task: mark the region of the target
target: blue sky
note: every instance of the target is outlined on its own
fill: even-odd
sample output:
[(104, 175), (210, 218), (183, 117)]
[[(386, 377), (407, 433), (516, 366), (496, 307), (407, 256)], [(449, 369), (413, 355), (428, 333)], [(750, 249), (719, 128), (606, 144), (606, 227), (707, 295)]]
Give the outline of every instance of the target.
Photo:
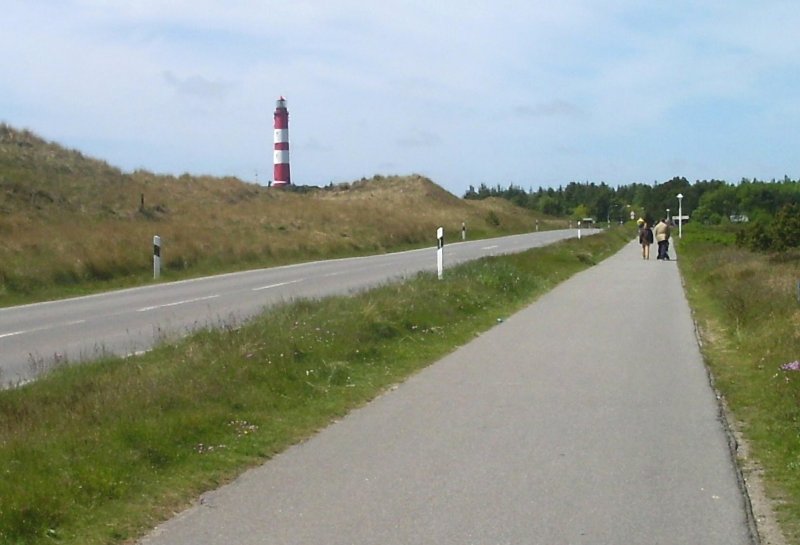
[(160, 173), (230, 175), (264, 183), (272, 176), (272, 116), (276, 97), (285, 95), (289, 106), (292, 180), (295, 184), (321, 185), (380, 175), (421, 173), (460, 197), (470, 185), (519, 185), (526, 189), (589, 181), (614, 185), (665, 180), (677, 175), (690, 179), (800, 178), (800, 42), (796, 38), (800, 15), (796, 1), (638, 0), (481, 1), (237, 0), (29, 0), (4, 3), (0, 41), (0, 119), (130, 171), (141, 168)]

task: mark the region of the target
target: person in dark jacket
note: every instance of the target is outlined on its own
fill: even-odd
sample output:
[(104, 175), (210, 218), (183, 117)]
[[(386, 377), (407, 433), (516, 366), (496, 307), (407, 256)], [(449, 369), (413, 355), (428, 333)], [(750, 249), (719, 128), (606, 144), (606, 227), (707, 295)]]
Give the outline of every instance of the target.
[(649, 260), (650, 251), (650, 247), (654, 241), (654, 235), (652, 230), (649, 225), (645, 221), (642, 225), (639, 231), (639, 242), (642, 247), (642, 258)]

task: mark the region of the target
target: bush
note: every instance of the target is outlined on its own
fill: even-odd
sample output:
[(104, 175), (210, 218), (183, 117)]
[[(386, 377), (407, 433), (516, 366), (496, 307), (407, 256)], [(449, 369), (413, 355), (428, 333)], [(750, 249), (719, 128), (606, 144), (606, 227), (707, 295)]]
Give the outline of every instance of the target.
[(791, 248), (800, 247), (800, 204), (789, 204), (783, 206), (770, 222), (762, 218), (758, 221), (753, 222), (745, 229), (737, 234), (737, 245), (755, 251), (767, 252), (768, 251), (781, 252)]
[(772, 244), (772, 249), (779, 251), (783, 251), (789, 248), (800, 247), (800, 205), (796, 204), (790, 204), (782, 207), (778, 212), (771, 226)]
[(768, 251), (773, 245), (773, 240), (771, 232), (770, 225), (760, 221), (749, 224), (747, 228), (737, 233), (736, 241), (738, 246), (746, 248), (755, 251)]
[(692, 221), (705, 225), (718, 225), (723, 222), (723, 218), (721, 215), (710, 210), (701, 204), (692, 214)]

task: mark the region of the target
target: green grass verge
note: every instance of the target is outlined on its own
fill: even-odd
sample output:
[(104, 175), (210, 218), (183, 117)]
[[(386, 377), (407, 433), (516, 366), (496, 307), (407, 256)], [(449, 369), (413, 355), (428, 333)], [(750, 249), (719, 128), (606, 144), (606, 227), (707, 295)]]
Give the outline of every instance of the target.
[(124, 542), (132, 539), (189, 504), (200, 492), (214, 488), (311, 434), (469, 340), (562, 281), (617, 251), (632, 235), (626, 231), (616, 230), (515, 255), (488, 258), (449, 269), (441, 282), (430, 273), (349, 297), (306, 300), (270, 309), (261, 317), (235, 328), (200, 332), (174, 345), (164, 345), (136, 359), (109, 359), (90, 364), (58, 369), (30, 386), (0, 392), (0, 543), (10, 545), (56, 543), (89, 545)]
[(679, 246), (681, 271), (687, 286), (687, 294), (695, 313), (703, 340), (703, 353), (715, 379), (715, 383), (733, 414), (738, 428), (742, 431), (751, 447), (751, 454), (764, 468), (768, 493), (775, 502), (777, 514), (789, 542), (800, 543), (800, 372), (781, 370), (782, 365), (800, 359), (800, 303), (797, 298), (797, 283), (800, 279), (800, 254), (763, 255), (736, 248), (733, 244), (733, 235), (725, 230), (688, 225)]

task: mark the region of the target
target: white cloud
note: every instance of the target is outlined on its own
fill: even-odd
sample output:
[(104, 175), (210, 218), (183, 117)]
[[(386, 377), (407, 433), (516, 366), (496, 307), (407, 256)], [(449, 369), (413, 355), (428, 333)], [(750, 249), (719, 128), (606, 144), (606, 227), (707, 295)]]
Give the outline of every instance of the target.
[(574, 104), (564, 100), (558, 99), (540, 103), (532, 105), (521, 105), (517, 106), (513, 109), (514, 113), (520, 116), (537, 118), (546, 117), (571, 117), (584, 115), (581, 108)]
[(182, 78), (177, 76), (170, 71), (164, 71), (162, 75), (166, 83), (180, 94), (206, 99), (213, 99), (218, 100), (223, 98), (230, 92), (231, 84), (223, 81), (212, 81), (200, 75), (194, 75)]
[(440, 145), (442, 142), (442, 138), (438, 135), (428, 131), (422, 130), (414, 130), (409, 134), (398, 139), (397, 138), (397, 143), (400, 147), (411, 148), (429, 148)]

